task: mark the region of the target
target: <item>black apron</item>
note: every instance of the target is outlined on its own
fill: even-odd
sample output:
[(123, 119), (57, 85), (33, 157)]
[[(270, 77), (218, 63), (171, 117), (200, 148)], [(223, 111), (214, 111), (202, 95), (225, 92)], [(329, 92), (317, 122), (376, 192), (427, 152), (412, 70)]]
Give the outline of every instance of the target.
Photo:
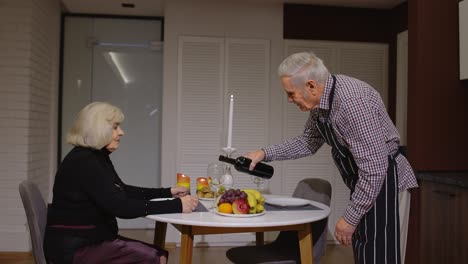
[[(395, 158), (402, 152), (399, 150), (394, 154), (388, 156), (388, 162), (387, 175), (375, 203), (372, 207), (363, 217), (356, 228), (352, 238), (352, 243), (355, 263), (376, 264), (400, 264), (400, 243), (399, 220), (398, 189), (398, 181), (397, 166)], [(338, 141), (331, 122), (329, 118), (332, 108), (337, 77), (333, 76), (333, 83), (329, 98), (329, 110), (324, 116), (318, 115), (317, 127), (326, 143), (332, 147), (332, 157), (342, 177), (345, 184), (351, 191), (350, 196), (354, 193), (355, 186), (359, 178), (359, 169), (349, 149)]]

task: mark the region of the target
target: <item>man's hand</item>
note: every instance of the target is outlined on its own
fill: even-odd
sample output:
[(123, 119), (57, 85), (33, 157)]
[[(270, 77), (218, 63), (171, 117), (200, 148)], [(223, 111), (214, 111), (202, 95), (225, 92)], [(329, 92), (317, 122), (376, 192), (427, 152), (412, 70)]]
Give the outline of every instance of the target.
[(262, 162), (265, 157), (265, 152), (261, 149), (254, 152), (251, 152), (244, 155), (244, 157), (246, 157), (252, 160), (251, 164), (250, 165), (249, 170), (252, 171), (258, 162)]
[(181, 197), (185, 196), (189, 194), (189, 189), (185, 187), (181, 186), (174, 186), (176, 187), (171, 187), (171, 193), (175, 198), (180, 197)]
[(346, 222), (344, 218), (342, 216), (337, 223), (335, 229), (335, 236), (336, 238), (341, 244), (346, 246), (351, 245), (352, 241), (352, 236), (356, 228), (356, 227)]

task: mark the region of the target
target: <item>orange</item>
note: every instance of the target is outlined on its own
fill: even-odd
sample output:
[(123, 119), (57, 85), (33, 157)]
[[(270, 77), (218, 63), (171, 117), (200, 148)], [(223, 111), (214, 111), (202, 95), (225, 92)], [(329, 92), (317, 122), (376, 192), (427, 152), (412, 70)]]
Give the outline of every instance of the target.
[(219, 205), (218, 210), (221, 213), (231, 214), (233, 213), (232, 209), (232, 205), (229, 203), (223, 203)]

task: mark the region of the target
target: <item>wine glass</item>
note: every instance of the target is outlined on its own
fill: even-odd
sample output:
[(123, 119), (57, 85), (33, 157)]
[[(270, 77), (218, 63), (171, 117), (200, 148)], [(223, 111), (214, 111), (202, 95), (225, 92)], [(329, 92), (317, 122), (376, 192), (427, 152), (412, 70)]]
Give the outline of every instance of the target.
[(223, 184), (224, 179), (223, 175), (225, 174), (225, 165), (219, 162), (214, 162), (216, 163), (211, 163), (208, 165), (207, 172), (207, 176), (211, 178), (211, 181), (209, 181), (209, 184), (213, 191), (214, 189), (214, 200), (213, 204), (216, 211), (216, 202), (218, 193), (220, 188)]
[(255, 185), (256, 183), (256, 189), (260, 192), (262, 192), (264, 183), (265, 183), (265, 178), (254, 176), (251, 175), (251, 180), (252, 180)]

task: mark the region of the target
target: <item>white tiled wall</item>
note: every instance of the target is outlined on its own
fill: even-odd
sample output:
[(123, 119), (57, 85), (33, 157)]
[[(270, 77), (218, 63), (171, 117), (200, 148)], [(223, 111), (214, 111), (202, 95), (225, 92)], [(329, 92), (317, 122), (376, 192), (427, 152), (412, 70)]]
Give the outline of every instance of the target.
[(25, 179), (31, 179), (37, 183), (46, 200), (48, 200), (50, 175), (55, 171), (56, 125), (59, 55), (60, 16), (61, 10), (59, 0), (0, 0), (0, 7), (0, 187), (0, 251), (27, 251), (30, 247), (25, 214), (18, 191), (18, 184)]

